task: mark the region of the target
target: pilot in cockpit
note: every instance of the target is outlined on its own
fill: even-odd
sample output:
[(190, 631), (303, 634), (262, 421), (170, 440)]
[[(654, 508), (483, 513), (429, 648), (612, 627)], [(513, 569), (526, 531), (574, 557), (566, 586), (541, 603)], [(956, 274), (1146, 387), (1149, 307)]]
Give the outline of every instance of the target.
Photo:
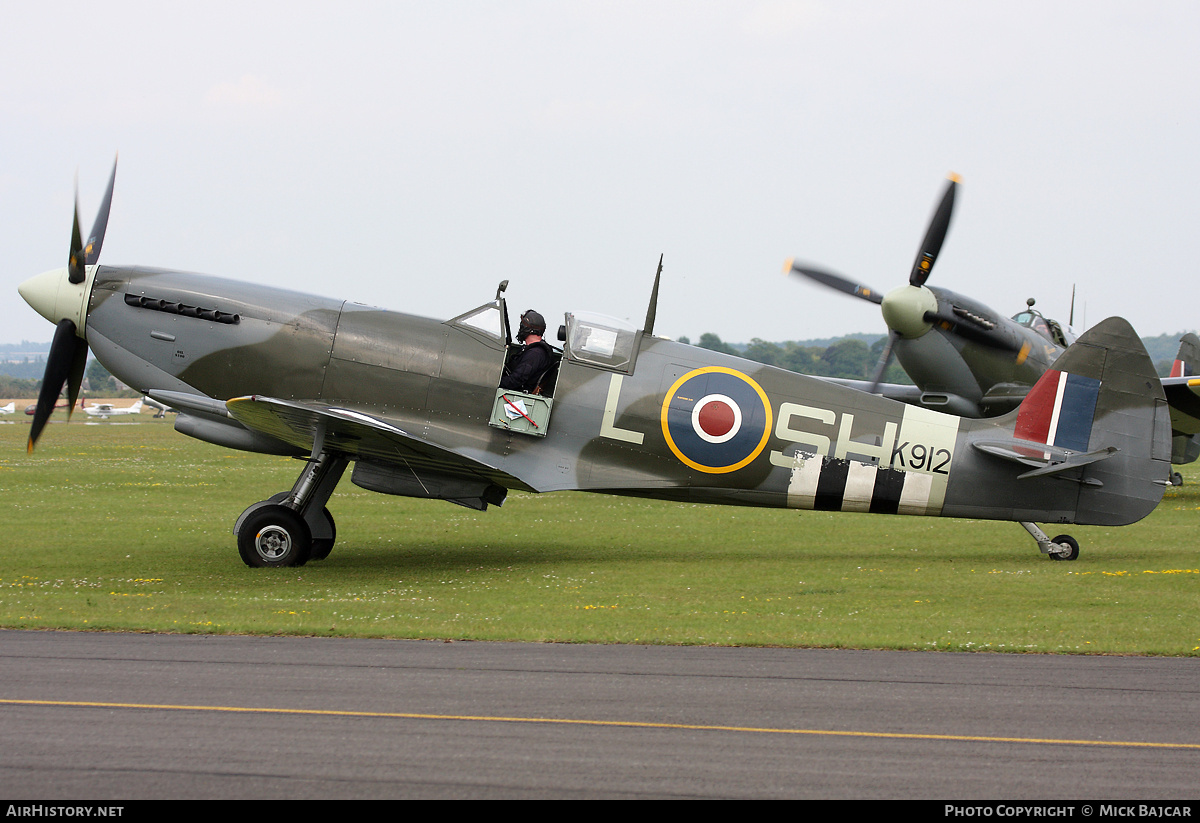
[(531, 309), (521, 315), (516, 339), (525, 345), (523, 350), (509, 361), (500, 383), (502, 389), (532, 393), (537, 386), (539, 381), (552, 364), (553, 351), (550, 345), (543, 340), (546, 329), (546, 321), (542, 315)]

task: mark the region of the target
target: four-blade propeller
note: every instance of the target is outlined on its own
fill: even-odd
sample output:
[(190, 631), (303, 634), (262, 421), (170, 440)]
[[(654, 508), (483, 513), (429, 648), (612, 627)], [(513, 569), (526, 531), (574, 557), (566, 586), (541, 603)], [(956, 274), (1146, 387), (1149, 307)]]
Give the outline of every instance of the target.
[(871, 384), (872, 393), (877, 389), (890, 363), (897, 339), (919, 337), (936, 324), (972, 342), (990, 347), (1016, 351), (1014, 344), (1003, 335), (994, 333), (995, 325), (968, 312), (943, 312), (937, 298), (925, 285), (933, 269), (949, 229), (959, 178), (951, 174), (940, 202), (932, 218), (909, 275), (909, 284), (882, 295), (878, 291), (838, 274), (790, 260), (785, 265), (785, 271), (810, 279), (836, 290), (880, 305), (890, 332)]
[[(68, 396), (68, 417), (73, 411), (83, 378), (89, 348), (80, 328), (70, 317), (58, 320), (32, 422), (27, 448), (31, 452), (49, 419), (65, 383)], [(115, 181), (116, 164), (115, 160), (104, 197), (86, 244), (82, 240), (79, 225), (78, 186), (76, 186), (76, 202), (70, 251), (67, 270), (68, 283), (79, 285), (86, 281), (86, 266), (96, 265), (101, 249), (108, 220)]]

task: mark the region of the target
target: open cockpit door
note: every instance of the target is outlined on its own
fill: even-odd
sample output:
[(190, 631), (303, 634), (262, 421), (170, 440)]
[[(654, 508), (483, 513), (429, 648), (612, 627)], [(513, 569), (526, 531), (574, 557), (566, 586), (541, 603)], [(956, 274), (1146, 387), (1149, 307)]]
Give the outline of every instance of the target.
[[(546, 437), (553, 402), (552, 397), (562, 353), (547, 342), (535, 344), (543, 346), (550, 355), (545, 367), (540, 370), (528, 392), (496, 387), (489, 425), (508, 431), (540, 437)], [(508, 281), (502, 281), (499, 286), (493, 303), (499, 314), (503, 336), (503, 349), (501, 382), (525, 351), (525, 345), (513, 341), (506, 304), (501, 295), (507, 289)], [(468, 316), (483, 318), (484, 314), (478, 314), (485, 306)]]
[[(450, 319), (447, 323), (497, 351), (493, 378), (498, 384), (510, 360), (519, 355), (522, 347), (513, 343), (505, 300), (501, 296), (507, 285), (507, 280), (498, 288), (495, 300)], [(489, 421), (491, 426), (534, 436), (546, 436), (550, 413), (553, 376), (544, 376), (538, 383), (544, 383), (548, 390), (539, 385), (532, 394), (496, 388)], [(551, 361), (556, 376), (559, 353)]]

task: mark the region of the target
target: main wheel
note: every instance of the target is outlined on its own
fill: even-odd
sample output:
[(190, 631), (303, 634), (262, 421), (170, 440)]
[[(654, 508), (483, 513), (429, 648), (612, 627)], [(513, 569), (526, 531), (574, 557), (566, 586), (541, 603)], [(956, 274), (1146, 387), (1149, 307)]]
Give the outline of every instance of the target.
[(1054, 538), (1052, 542), (1059, 545), (1068, 547), (1067, 551), (1063, 553), (1049, 553), (1050, 558), (1057, 561), (1072, 561), (1078, 558), (1079, 552), (1079, 544), (1072, 536), (1064, 534)]
[(331, 536), (327, 538), (313, 538), (310, 560), (323, 560), (327, 558), (333, 548), (336, 538), (336, 525), (332, 516), (327, 508), (323, 508), (322, 513), (329, 526), (331, 532)]
[(1177, 487), (1182, 486), (1184, 481), (1180, 472), (1173, 472), (1170, 478), (1171, 484)]
[(244, 521), (237, 537), (239, 552), (244, 562), (251, 567), (300, 566), (309, 560), (312, 549), (312, 541), (309, 528), (295, 511), (282, 505), (269, 505), (257, 510)]

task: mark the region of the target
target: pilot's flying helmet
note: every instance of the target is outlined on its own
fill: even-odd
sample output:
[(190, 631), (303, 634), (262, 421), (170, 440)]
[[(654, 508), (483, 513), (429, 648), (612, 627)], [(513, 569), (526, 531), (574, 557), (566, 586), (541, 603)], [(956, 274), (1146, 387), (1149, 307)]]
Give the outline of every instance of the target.
[(518, 341), (524, 342), (527, 337), (532, 334), (536, 334), (543, 337), (547, 328), (545, 318), (539, 313), (531, 309), (521, 315), (519, 328), (516, 336)]

